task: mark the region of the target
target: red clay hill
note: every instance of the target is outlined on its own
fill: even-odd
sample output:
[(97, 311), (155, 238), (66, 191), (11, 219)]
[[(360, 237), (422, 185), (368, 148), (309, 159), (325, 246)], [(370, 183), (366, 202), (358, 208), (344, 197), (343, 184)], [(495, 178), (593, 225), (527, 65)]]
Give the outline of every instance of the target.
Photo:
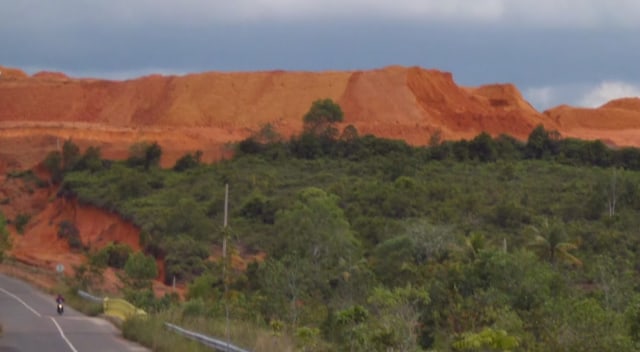
[(315, 99), (330, 98), (339, 103), (345, 112), (345, 124), (353, 124), (360, 133), (370, 133), (385, 137), (403, 139), (412, 144), (426, 144), (434, 131), (439, 130), (444, 139), (471, 138), (484, 130), (494, 135), (505, 133), (524, 139), (534, 126), (540, 123), (567, 136), (604, 139), (614, 144), (640, 146), (640, 104), (637, 99), (616, 100), (597, 109), (580, 109), (563, 106), (541, 113), (534, 109), (512, 84), (495, 84), (477, 87), (460, 87), (449, 73), (413, 67), (392, 66), (377, 70), (357, 71), (293, 72), (281, 71), (257, 72), (210, 72), (177, 76), (154, 75), (123, 81), (70, 78), (61, 73), (42, 72), (29, 76), (18, 69), (0, 68), (0, 169), (32, 167), (62, 140), (70, 137), (81, 146), (100, 145), (105, 157), (116, 158), (126, 157), (130, 144), (144, 140), (155, 140), (163, 147), (165, 157), (163, 163), (168, 166), (185, 153), (201, 149), (207, 161), (218, 159), (226, 150), (224, 145), (245, 138), (269, 122), (284, 136), (300, 132), (302, 125), (302, 117)]
[[(301, 132), (302, 118), (316, 99), (329, 98), (340, 104), (345, 114), (344, 125), (353, 124), (360, 133), (405, 140), (413, 145), (425, 145), (436, 130), (445, 139), (471, 138), (484, 130), (495, 136), (503, 132), (524, 140), (536, 125), (541, 123), (565, 136), (605, 140), (610, 144), (640, 146), (640, 99), (632, 98), (613, 101), (597, 109), (584, 109), (562, 106), (543, 112), (536, 111), (512, 84), (495, 84), (477, 87), (460, 87), (449, 73), (413, 67), (391, 66), (382, 69), (362, 71), (288, 72), (284, 71), (223, 73), (210, 72), (177, 76), (153, 75), (125, 81), (71, 78), (62, 73), (45, 72), (29, 75), (18, 69), (0, 67), (0, 175), (16, 169), (31, 168), (69, 137), (81, 147), (100, 146), (105, 158), (125, 158), (132, 143), (143, 141), (157, 141), (163, 149), (163, 165), (169, 166), (185, 153), (201, 150), (205, 161), (216, 160), (229, 151), (228, 144), (247, 137), (269, 122), (285, 137)], [(54, 224), (65, 219), (76, 221), (83, 230), (83, 239), (96, 245), (113, 239), (136, 244), (137, 230), (113, 215), (101, 214), (99, 210), (55, 200), (53, 190), (28, 196), (15, 194), (22, 187), (2, 175), (0, 193), (16, 201), (0, 207), (9, 218), (18, 213), (30, 213), (32, 219), (23, 236), (16, 236), (15, 255), (27, 262), (51, 267), (57, 262), (76, 263), (81, 259), (66, 253), (65, 244), (56, 238)]]

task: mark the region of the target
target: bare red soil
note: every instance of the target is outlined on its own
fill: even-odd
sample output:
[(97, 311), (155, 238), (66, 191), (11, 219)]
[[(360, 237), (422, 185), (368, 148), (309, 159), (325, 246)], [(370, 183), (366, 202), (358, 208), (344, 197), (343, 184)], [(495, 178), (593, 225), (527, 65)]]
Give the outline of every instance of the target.
[[(142, 141), (157, 141), (163, 149), (163, 166), (170, 166), (185, 153), (201, 150), (205, 161), (214, 161), (229, 153), (228, 144), (247, 137), (269, 122), (285, 137), (301, 132), (303, 116), (316, 99), (330, 98), (342, 105), (345, 115), (343, 126), (353, 124), (360, 133), (405, 140), (412, 145), (426, 145), (431, 135), (438, 130), (444, 139), (472, 138), (482, 131), (495, 135), (506, 133), (523, 140), (538, 123), (557, 130), (564, 136), (606, 140), (609, 144), (640, 146), (640, 98), (617, 99), (594, 110), (560, 106), (544, 112), (535, 111), (513, 84), (494, 84), (477, 87), (460, 87), (450, 73), (413, 67), (392, 66), (377, 70), (360, 71), (290, 72), (281, 71), (224, 73), (212, 72), (175, 76), (155, 75), (122, 81), (71, 78), (62, 73), (41, 72), (31, 76), (18, 69), (0, 67), (0, 173), (34, 167), (51, 151), (59, 147), (64, 140), (70, 138), (83, 149), (91, 145), (100, 146), (104, 157), (118, 159), (126, 157), (131, 144)], [(85, 244), (98, 249), (109, 241), (121, 241), (137, 249), (139, 230), (113, 214), (55, 198), (52, 190), (29, 190), (17, 181), (3, 177), (0, 195), (11, 201), (0, 206), (10, 220), (20, 213), (32, 214), (32, 218), (23, 235), (13, 233), (14, 243), (13, 255), (25, 262), (48, 267), (64, 262), (69, 268), (82, 262), (82, 255), (70, 252), (65, 242), (57, 238), (57, 225), (62, 219), (76, 222)]]
[[(225, 145), (246, 137), (269, 122), (285, 137), (301, 131), (303, 116), (313, 101), (322, 98), (331, 98), (342, 106), (345, 113), (345, 124), (352, 124), (362, 133), (371, 133), (379, 136), (404, 139), (413, 144), (425, 144), (434, 131), (439, 130), (445, 139), (469, 138), (484, 130), (493, 134), (508, 133), (523, 139), (535, 125), (540, 122), (555, 128), (555, 121), (536, 111), (522, 97), (514, 86), (508, 84), (469, 88), (457, 86), (450, 73), (413, 67), (394, 67), (368, 71), (312, 72), (286, 72), (282, 71), (225, 73), (211, 72), (181, 76), (149, 76), (127, 81), (115, 81), (88, 79), (72, 79), (60, 73), (44, 72), (29, 76), (18, 70), (0, 68), (0, 141), (0, 168), (22, 168), (34, 166), (47, 152), (56, 148), (60, 140), (71, 138), (82, 147), (97, 145), (101, 147), (105, 157), (120, 158), (126, 156), (131, 143), (144, 140), (155, 140), (164, 148), (163, 164), (170, 165), (185, 152), (203, 150), (205, 162), (218, 159), (226, 152)], [(8, 148), (19, 143), (22, 148)]]

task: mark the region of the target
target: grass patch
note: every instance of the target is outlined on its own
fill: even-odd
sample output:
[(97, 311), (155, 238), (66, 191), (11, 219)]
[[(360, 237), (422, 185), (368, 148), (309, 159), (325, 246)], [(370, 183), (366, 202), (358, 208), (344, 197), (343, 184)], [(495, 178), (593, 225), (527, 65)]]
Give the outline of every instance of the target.
[(197, 342), (185, 338), (177, 334), (169, 332), (164, 325), (164, 321), (161, 317), (155, 316), (151, 316), (143, 318), (134, 317), (125, 321), (122, 326), (122, 333), (125, 338), (139, 343), (157, 352), (186, 351), (200, 352), (211, 351), (211, 349)]
[(72, 307), (77, 310), (89, 316), (98, 316), (104, 312), (103, 304), (101, 303), (89, 301), (79, 296), (78, 296), (76, 292), (71, 291), (65, 298), (66, 302)]
[[(122, 327), (123, 336), (128, 339), (139, 343), (156, 351), (211, 351), (201, 344), (186, 338), (170, 330), (163, 323), (169, 322), (188, 330), (209, 336), (219, 340), (225, 340), (225, 329), (226, 325), (224, 319), (215, 319), (208, 317), (183, 317), (181, 308), (173, 308), (167, 311), (150, 315), (144, 318), (133, 318), (125, 321)], [(284, 352), (297, 350), (293, 339), (286, 334), (276, 335), (269, 330), (244, 321), (231, 321), (229, 325), (229, 339), (231, 344), (250, 351), (259, 352)]]
[[(235, 321), (230, 322), (228, 331), (229, 339), (232, 344), (245, 349), (257, 352), (265, 352), (296, 351), (295, 344), (292, 338), (286, 335), (276, 335), (271, 331), (258, 327), (253, 324), (243, 321)], [(215, 319), (200, 317), (196, 318), (188, 318), (176, 324), (184, 328), (213, 337), (220, 340), (226, 340), (226, 322), (222, 319)]]
[(226, 321), (222, 318), (212, 318), (211, 315), (205, 316), (185, 316), (184, 309), (177, 309), (177, 311), (165, 317), (166, 320), (186, 329), (212, 337), (221, 340), (227, 340), (226, 336), (228, 335), (230, 343), (247, 350), (258, 352), (268, 352), (293, 351), (297, 350), (294, 338), (283, 331), (276, 333), (271, 329), (248, 321), (238, 320), (231, 320), (228, 325), (228, 332)]

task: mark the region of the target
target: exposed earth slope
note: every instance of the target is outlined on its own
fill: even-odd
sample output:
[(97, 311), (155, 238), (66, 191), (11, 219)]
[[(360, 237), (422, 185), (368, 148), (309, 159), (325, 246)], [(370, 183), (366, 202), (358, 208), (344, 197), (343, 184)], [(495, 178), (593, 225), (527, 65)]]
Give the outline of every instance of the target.
[(614, 100), (594, 109), (569, 107), (565, 105), (554, 108), (544, 112), (547, 117), (557, 123), (557, 129), (565, 136), (570, 136), (585, 139), (599, 139), (618, 146), (640, 146), (640, 97), (631, 97)]
[[(187, 151), (203, 150), (205, 160), (215, 160), (226, 152), (225, 144), (244, 138), (269, 122), (282, 134), (286, 136), (299, 132), (302, 126), (302, 117), (315, 99), (330, 98), (342, 105), (345, 115), (345, 124), (353, 124), (360, 133), (370, 133), (385, 137), (404, 139), (413, 144), (426, 144), (433, 131), (440, 130), (444, 139), (469, 138), (484, 130), (494, 134), (507, 133), (523, 139), (538, 122), (555, 128), (555, 121), (531, 108), (513, 85), (507, 84), (469, 88), (457, 86), (450, 73), (413, 67), (394, 67), (368, 71), (312, 72), (286, 72), (282, 71), (239, 73), (212, 72), (179, 76), (150, 76), (124, 81), (114, 81), (90, 79), (72, 79), (60, 73), (44, 72), (29, 76), (19, 70), (3, 69), (0, 78), (0, 167), (21, 168), (34, 166), (49, 151), (57, 147), (59, 140), (71, 137), (82, 147), (93, 144), (101, 147), (106, 158), (126, 157), (130, 144), (143, 140), (157, 140), (165, 152), (164, 164), (169, 165)], [(10, 148), (19, 144), (22, 148)]]

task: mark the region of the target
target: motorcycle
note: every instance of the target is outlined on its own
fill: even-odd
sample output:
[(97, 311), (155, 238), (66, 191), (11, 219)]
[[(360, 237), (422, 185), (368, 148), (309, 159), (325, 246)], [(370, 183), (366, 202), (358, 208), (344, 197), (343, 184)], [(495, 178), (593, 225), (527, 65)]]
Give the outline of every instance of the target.
[(60, 315), (62, 315), (64, 311), (64, 309), (63, 304), (59, 302), (58, 304), (57, 302), (57, 313)]

